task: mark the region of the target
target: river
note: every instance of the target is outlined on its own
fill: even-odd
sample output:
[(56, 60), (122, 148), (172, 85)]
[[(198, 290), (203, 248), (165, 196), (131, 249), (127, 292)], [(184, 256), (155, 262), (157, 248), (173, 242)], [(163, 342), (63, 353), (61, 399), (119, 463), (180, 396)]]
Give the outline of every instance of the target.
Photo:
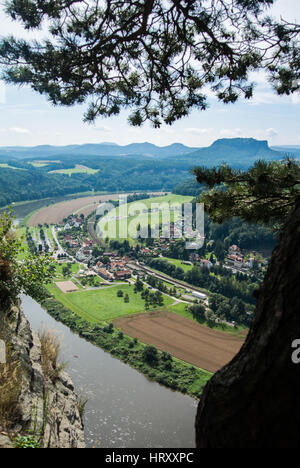
[(38, 303), (28, 296), (22, 296), (23, 309), (34, 330), (49, 329), (58, 333), (62, 344), (61, 355), (61, 361), (67, 362), (67, 371), (73, 380), (77, 394), (82, 393), (88, 400), (85, 413), (85, 431), (87, 447), (118, 448), (191, 448), (195, 446), (194, 439), (194, 425), (197, 403), (194, 399), (168, 389), (154, 382), (149, 381), (145, 376), (73, 333), (64, 325), (56, 321), (42, 309)]

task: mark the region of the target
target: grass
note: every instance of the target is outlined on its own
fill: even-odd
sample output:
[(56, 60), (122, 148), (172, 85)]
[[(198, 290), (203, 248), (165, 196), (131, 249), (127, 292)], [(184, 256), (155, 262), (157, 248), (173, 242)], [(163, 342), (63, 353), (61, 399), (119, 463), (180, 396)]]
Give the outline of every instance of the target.
[(135, 368), (149, 378), (167, 387), (190, 395), (195, 398), (199, 398), (207, 381), (209, 380), (212, 374), (189, 364), (174, 357), (166, 362), (163, 352), (158, 351), (158, 362), (154, 365), (149, 365), (145, 360), (144, 355), (144, 351), (147, 345), (122, 333), (120, 333), (118, 329), (99, 326), (82, 319), (79, 317), (69, 308), (64, 307), (56, 298), (49, 298), (41, 305), (57, 320), (59, 320), (81, 336), (110, 353), (114, 357)]
[(52, 230), (51, 226), (48, 228), (43, 229), (47, 232), (47, 234), (48, 238), (53, 242), (54, 242), (53, 233), (52, 235)]
[(82, 285), (82, 281), (85, 279), (87, 280), (87, 284), (86, 287), (95, 287), (99, 285), (106, 285), (109, 283), (105, 283), (105, 282), (101, 277), (97, 276), (87, 277), (84, 276), (77, 279)]
[[(177, 204), (183, 205), (183, 203), (192, 202), (193, 197), (170, 194), (169, 195), (141, 200), (129, 203), (127, 207), (128, 211), (128, 217), (126, 221), (127, 225), (127, 240), (132, 244), (136, 243), (133, 233), (136, 233), (138, 225), (140, 224), (141, 228), (146, 228), (151, 222), (151, 214), (142, 212), (139, 214), (135, 214), (141, 209), (149, 210), (152, 204), (167, 204), (171, 206)], [(119, 208), (115, 208), (108, 213), (108, 215), (101, 219), (98, 225), (106, 238), (106, 235), (112, 239), (119, 239), (124, 240), (124, 237), (120, 236), (120, 220), (116, 219), (121, 213)], [(159, 223), (161, 223), (163, 217), (167, 221), (169, 210), (167, 205), (159, 214)], [(178, 212), (170, 211), (170, 222), (175, 222), (178, 218)], [(116, 233), (112, 232), (114, 231), (114, 223), (116, 226)]]
[(30, 219), (36, 212), (40, 210), (40, 208), (39, 208), (35, 210), (30, 212), (29, 214), (22, 218), (19, 224), (20, 227), (27, 227), (28, 224)]
[(71, 266), (70, 271), (70, 275), (69, 275), (66, 277), (64, 277), (62, 271), (63, 271), (63, 267), (68, 265), (68, 263), (64, 263), (66, 262), (60, 264), (56, 263), (55, 262), (56, 270), (56, 276), (54, 277), (61, 279), (68, 280), (74, 275), (78, 273), (80, 269), (80, 265), (77, 263), (69, 263)]
[[(145, 303), (140, 294), (135, 294), (133, 286), (125, 285), (118, 285), (99, 290), (93, 290), (76, 292), (67, 294), (63, 294), (55, 285), (46, 286), (50, 293), (66, 307), (78, 315), (83, 319), (91, 323), (110, 322), (120, 317), (145, 312)], [(117, 291), (122, 290), (124, 294), (128, 294), (130, 302), (125, 304), (123, 297), (117, 297)], [(164, 301), (165, 305), (170, 305), (174, 300), (164, 295)]]
[(6, 364), (0, 364), (0, 426), (8, 430), (13, 425), (20, 420), (20, 412), (18, 403), (21, 390), (21, 386), (20, 365), (18, 360), (14, 356), (9, 346), (6, 346), (6, 358), (7, 356)]
[(61, 344), (57, 336), (50, 332), (45, 330), (39, 332), (39, 337), (41, 344), (41, 361), (43, 372), (45, 377), (49, 379), (53, 382), (57, 379), (61, 371), (65, 368), (65, 364), (58, 364), (58, 359), (60, 351)]
[(172, 264), (179, 268), (181, 268), (185, 273), (193, 269), (194, 265), (187, 265), (182, 263), (182, 260), (178, 259), (175, 259), (167, 257), (160, 257), (161, 260), (163, 260), (167, 261)]
[(0, 166), (0, 168), (3, 168), (17, 170), (27, 170), (27, 169), (15, 167), (9, 165), (5, 163), (1, 163)]
[(186, 310), (186, 305), (188, 305), (184, 303), (180, 303), (170, 307), (164, 309), (168, 311), (176, 314), (186, 318), (202, 325), (213, 329), (219, 331), (232, 334), (233, 335), (239, 335), (245, 331), (247, 327), (241, 326), (239, 326), (236, 328), (230, 326), (225, 324), (216, 324), (212, 326), (209, 325), (207, 321), (203, 321), (199, 322), (199, 321), (195, 319), (190, 311)]
[[(182, 283), (182, 284), (181, 288), (186, 287), (184, 288), (189, 289), (191, 288), (196, 287), (182, 280), (179, 280), (174, 278), (159, 270), (155, 269), (152, 268), (147, 265), (147, 268), (151, 271), (147, 271), (148, 275), (151, 272), (156, 273), (162, 275), (166, 277), (166, 279), (170, 279), (170, 282), (178, 281), (178, 282)], [(210, 291), (202, 287), (198, 287), (198, 289), (199, 289), (205, 293), (205, 294), (210, 295), (211, 293)], [(176, 288), (180, 287), (176, 285), (175, 285)]]
[(100, 171), (81, 165), (75, 165), (75, 168), (69, 169), (64, 169), (52, 171), (50, 172), (51, 174), (54, 173), (63, 174), (71, 176), (72, 174), (85, 173), (91, 175), (96, 173)]
[(30, 162), (28, 163), (37, 168), (45, 167), (52, 163), (53, 162), (50, 161), (46, 162)]

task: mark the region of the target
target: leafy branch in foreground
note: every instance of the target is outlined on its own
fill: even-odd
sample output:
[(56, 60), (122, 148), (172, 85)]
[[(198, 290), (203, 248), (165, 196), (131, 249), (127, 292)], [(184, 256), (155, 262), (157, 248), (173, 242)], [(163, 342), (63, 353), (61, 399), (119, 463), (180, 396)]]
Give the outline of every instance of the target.
[(290, 94), (298, 89), (299, 72), (299, 25), (283, 20), (276, 21), (265, 14), (275, 0), (185, 0), (143, 0), (139, 1), (123, 0), (88, 1), (80, 0), (8, 0), (6, 10), (12, 19), (21, 23), (25, 29), (38, 31), (44, 28), (46, 39), (26, 40), (10, 36), (0, 40), (0, 61), (4, 66), (4, 77), (6, 81), (18, 84), (28, 84), (36, 91), (47, 96), (53, 104), (71, 105), (88, 101), (90, 105), (85, 117), (86, 121), (92, 121), (98, 116), (110, 116), (119, 114), (122, 109), (128, 108), (132, 111), (129, 119), (132, 125), (140, 125), (148, 119), (157, 128), (163, 123), (170, 124), (189, 113), (193, 108), (206, 109), (208, 88), (224, 103), (234, 103), (240, 97), (251, 98), (255, 87), (248, 77), (250, 71), (264, 69), (278, 94)]
[(29, 253), (24, 260), (19, 260), (19, 254), (25, 251), (21, 241), (13, 230), (13, 219), (10, 211), (0, 214), (0, 300), (2, 304), (7, 302), (9, 299), (14, 300), (23, 292), (34, 298), (40, 298), (42, 284), (50, 282), (54, 272), (51, 268), (52, 262), (48, 256), (35, 256)]
[(211, 190), (203, 193), (200, 198), (211, 218), (214, 222), (221, 223), (225, 220), (237, 216), (249, 222), (268, 224), (279, 230), (285, 221), (288, 214), (295, 205), (300, 196), (300, 164), (296, 161), (288, 158), (282, 162), (274, 162), (258, 161), (247, 171), (236, 170), (224, 165), (210, 169), (199, 167), (193, 170), (199, 183), (206, 183)]

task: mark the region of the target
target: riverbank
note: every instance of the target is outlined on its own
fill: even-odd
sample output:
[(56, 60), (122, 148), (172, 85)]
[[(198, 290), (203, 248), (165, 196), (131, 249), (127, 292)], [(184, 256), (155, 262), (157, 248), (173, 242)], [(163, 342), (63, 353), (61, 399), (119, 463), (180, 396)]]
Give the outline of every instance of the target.
[(22, 308), (32, 327), (36, 332), (43, 330), (51, 330), (61, 342), (60, 361), (67, 363), (66, 369), (73, 381), (77, 394), (87, 401), (84, 413), (84, 424), (86, 444), (88, 448), (195, 448), (194, 424), (198, 401), (181, 393), (172, 391), (152, 380), (147, 379), (144, 375), (97, 346), (92, 344), (77, 333), (71, 331), (69, 327), (51, 317), (36, 301), (27, 296), (22, 296)]
[(147, 351), (144, 351), (150, 346), (124, 334), (118, 330), (111, 324), (103, 326), (93, 324), (84, 320), (67, 308), (57, 300), (44, 288), (45, 299), (39, 303), (52, 317), (66, 325), (75, 333), (108, 352), (113, 356), (141, 372), (150, 379), (155, 381), (169, 388), (191, 396), (195, 398), (199, 398), (206, 383), (211, 378), (212, 374), (173, 357), (167, 353), (156, 350), (152, 358), (147, 356)]
[(69, 376), (57, 362), (58, 353), (54, 353), (55, 339), (52, 334), (48, 333), (43, 335), (34, 333), (22, 309), (21, 305), (18, 301), (4, 308), (0, 307), (0, 336), (5, 344), (5, 362), (0, 365), (0, 433), (6, 436), (6, 442), (2, 436), (1, 446), (23, 448), (24, 443), (30, 448), (85, 448), (84, 437), (84, 431), (79, 399), (75, 393), (73, 384)]

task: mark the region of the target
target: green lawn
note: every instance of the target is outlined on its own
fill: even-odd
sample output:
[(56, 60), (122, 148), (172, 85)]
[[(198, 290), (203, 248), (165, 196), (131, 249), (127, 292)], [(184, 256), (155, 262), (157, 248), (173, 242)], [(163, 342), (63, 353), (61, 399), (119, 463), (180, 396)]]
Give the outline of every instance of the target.
[(53, 233), (52, 235), (52, 230), (51, 226), (48, 228), (44, 228), (44, 229), (47, 233), (48, 238), (54, 242)]
[(178, 259), (176, 259), (165, 257), (160, 257), (160, 259), (167, 261), (172, 264), (176, 266), (177, 267), (181, 268), (185, 273), (190, 270), (195, 266), (191, 265), (187, 265), (182, 263), (182, 260)]
[[(140, 293), (134, 294), (133, 286), (125, 285), (118, 285), (99, 290), (82, 291), (67, 294), (63, 294), (55, 285), (48, 285), (47, 288), (60, 302), (72, 311), (91, 323), (109, 322), (123, 316), (145, 312), (145, 303), (142, 299)], [(124, 294), (128, 294), (130, 299), (130, 303), (125, 303), (123, 298), (116, 297), (118, 290), (122, 290)], [(166, 306), (170, 305), (174, 300), (164, 295), (164, 302)]]
[(97, 276), (93, 276), (91, 280), (90, 279), (85, 277), (81, 277), (77, 278), (80, 283), (82, 284), (82, 280), (87, 279), (88, 281), (87, 285), (85, 286), (86, 288), (98, 286), (96, 285), (107, 285), (103, 279), (101, 277)]
[[(199, 323), (193, 316), (191, 312), (186, 310), (186, 305), (188, 305), (184, 303), (180, 303), (171, 307), (167, 307), (166, 309), (171, 312), (186, 318), (195, 322)], [(240, 335), (246, 328), (247, 327), (239, 326), (236, 328), (230, 326), (225, 324), (217, 324), (210, 328), (212, 328), (215, 330), (233, 334), (234, 335)], [(208, 324), (206, 321), (202, 322), (200, 324), (208, 327)]]
[(38, 168), (45, 167), (49, 165), (51, 163), (49, 162), (43, 162), (45, 163), (37, 162), (31, 162), (28, 164), (30, 164), (35, 167)]
[[(152, 204), (157, 204), (161, 205), (162, 210), (158, 213), (152, 213), (156, 218), (152, 217), (153, 223), (158, 224), (162, 223), (162, 215), (167, 222), (168, 218), (169, 207), (176, 204), (181, 205), (192, 201), (193, 197), (170, 194), (169, 195), (141, 200), (129, 203), (127, 207), (128, 211), (128, 217), (125, 222), (127, 225), (127, 239), (132, 245), (136, 242), (132, 233), (136, 233), (138, 225), (139, 225), (143, 228), (147, 227), (151, 222), (151, 214), (142, 212), (143, 209), (147, 210), (150, 209)], [(101, 231), (105, 233), (104, 237), (108, 236), (110, 238), (124, 240), (124, 238), (120, 233), (120, 227), (121, 221), (116, 217), (120, 216), (120, 208), (115, 208), (108, 213), (108, 215), (101, 219), (99, 225)], [(175, 211), (170, 211), (170, 222), (173, 222), (177, 220), (179, 216), (179, 212)], [(116, 227), (116, 232), (114, 232), (114, 224)]]
[(70, 279), (74, 274), (77, 274), (80, 269), (80, 265), (78, 263), (72, 264), (71, 265), (71, 274), (67, 276), (69, 277), (64, 277), (62, 273), (63, 266), (67, 266), (67, 263), (64, 263), (60, 264), (56, 263), (55, 262), (56, 270), (55, 278), (59, 279), (59, 281), (66, 281)]
[(66, 174), (67, 175), (71, 176), (72, 174), (85, 173), (91, 175), (96, 173), (100, 170), (96, 170), (85, 166), (80, 165), (76, 165), (75, 168), (69, 169), (64, 169), (52, 171), (50, 173)]
[(28, 169), (15, 167), (9, 165), (5, 163), (1, 163), (0, 166), (0, 168), (3, 168), (17, 170), (26, 170)]

